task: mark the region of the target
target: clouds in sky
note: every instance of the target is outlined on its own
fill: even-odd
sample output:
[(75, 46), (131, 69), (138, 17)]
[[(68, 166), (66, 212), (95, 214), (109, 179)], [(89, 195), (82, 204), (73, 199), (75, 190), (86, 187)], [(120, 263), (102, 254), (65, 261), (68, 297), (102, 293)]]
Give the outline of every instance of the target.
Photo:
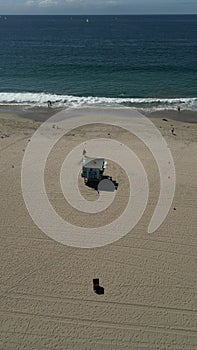
[(197, 0), (0, 0), (0, 14), (166, 14), (172, 13), (176, 14), (193, 13), (197, 14)]
[(52, 0), (38, 0), (40, 1), (32, 0), (28, 0), (23, 4), (27, 6), (43, 7), (49, 7), (56, 6), (58, 5), (58, 1)]

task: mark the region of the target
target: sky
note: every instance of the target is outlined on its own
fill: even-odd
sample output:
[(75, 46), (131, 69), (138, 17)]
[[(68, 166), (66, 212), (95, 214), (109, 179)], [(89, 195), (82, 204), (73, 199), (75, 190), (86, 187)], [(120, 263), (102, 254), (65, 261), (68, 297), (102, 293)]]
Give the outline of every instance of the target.
[(0, 0), (0, 14), (7, 14), (5, 15), (14, 14), (68, 14), (197, 14), (197, 0)]

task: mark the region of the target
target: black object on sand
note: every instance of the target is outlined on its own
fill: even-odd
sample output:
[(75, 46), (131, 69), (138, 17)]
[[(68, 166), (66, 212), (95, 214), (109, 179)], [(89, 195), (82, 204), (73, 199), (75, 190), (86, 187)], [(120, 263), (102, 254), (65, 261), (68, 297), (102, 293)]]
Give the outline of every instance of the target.
[(104, 294), (104, 288), (99, 285), (99, 280), (100, 279), (96, 278), (94, 279), (93, 280), (93, 289), (95, 293), (100, 295), (103, 294)]

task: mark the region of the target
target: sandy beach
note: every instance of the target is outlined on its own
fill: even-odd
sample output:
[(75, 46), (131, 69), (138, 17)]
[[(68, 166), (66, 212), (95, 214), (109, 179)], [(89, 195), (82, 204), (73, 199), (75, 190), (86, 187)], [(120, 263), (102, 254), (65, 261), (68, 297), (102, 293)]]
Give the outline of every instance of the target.
[[(43, 121), (58, 111), (51, 108), (24, 109), (4, 106), (0, 108), (0, 162), (1, 184), (0, 209), (0, 253), (1, 259), (0, 278), (0, 350), (40, 350), (45, 349), (116, 350), (197, 350), (197, 334), (196, 269), (197, 238), (196, 234), (197, 220), (196, 212), (197, 198), (197, 169), (196, 165), (197, 143), (197, 112), (181, 111), (165, 111), (146, 113), (164, 137), (173, 156), (176, 172), (176, 189), (173, 203), (165, 220), (155, 233), (147, 234), (147, 227), (159, 195), (159, 180), (158, 171), (152, 155), (137, 138), (115, 126), (106, 127), (102, 124), (84, 126), (76, 129), (61, 139), (52, 151), (46, 164), (45, 183), (49, 199), (56, 211), (66, 220), (79, 227), (97, 227), (108, 224), (122, 213), (128, 201), (128, 180), (125, 172), (116, 163), (109, 161), (107, 172), (119, 184), (116, 197), (112, 205), (103, 212), (96, 214), (81, 213), (70, 206), (63, 196), (59, 182), (59, 173), (64, 158), (72, 148), (90, 138), (106, 137), (115, 139), (131, 148), (141, 160), (148, 175), (150, 193), (147, 207), (141, 219), (132, 231), (119, 240), (106, 246), (92, 249), (83, 249), (62, 245), (46, 236), (33, 222), (24, 203), (21, 188), (21, 166), (25, 150), (34, 133)], [(95, 190), (84, 185), (83, 180), (79, 178), (79, 190), (86, 200), (95, 201), (99, 195)], [(93, 278), (98, 278), (105, 291), (104, 295), (95, 294), (92, 287)], [(176, 135), (172, 135), (171, 129), (174, 128)]]

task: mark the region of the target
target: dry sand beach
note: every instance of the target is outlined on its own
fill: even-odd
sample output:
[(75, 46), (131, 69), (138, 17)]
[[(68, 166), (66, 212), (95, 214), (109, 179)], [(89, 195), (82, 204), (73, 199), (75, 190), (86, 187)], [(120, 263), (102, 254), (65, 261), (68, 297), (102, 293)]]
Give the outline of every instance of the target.
[[(91, 249), (82, 249), (62, 245), (50, 239), (36, 226), (29, 215), (24, 202), (21, 190), (21, 166), (26, 146), (41, 122), (54, 113), (54, 109), (29, 109), (25, 111), (1, 106), (0, 115), (0, 172), (1, 176), (0, 217), (0, 257), (1, 261), (0, 276), (0, 350), (40, 350), (45, 349), (116, 350), (192, 350), (197, 349), (197, 307), (196, 288), (197, 218), (196, 214), (197, 194), (197, 169), (196, 165), (197, 145), (197, 112), (173, 111), (155, 112), (148, 115), (167, 141), (174, 160), (176, 171), (176, 189), (173, 203), (165, 220), (156, 232), (148, 235), (147, 227), (159, 195), (159, 177), (157, 167), (153, 157), (142, 143), (128, 132), (113, 126), (107, 127), (102, 124), (84, 126), (71, 132), (60, 140), (51, 153), (46, 165), (45, 181), (48, 197), (56, 210), (65, 220), (82, 227), (94, 227), (104, 225), (115, 219), (124, 209), (128, 200), (128, 180), (124, 171), (116, 163), (109, 161), (107, 172), (118, 184), (117, 196), (111, 206), (102, 213), (94, 214), (82, 213), (72, 208), (66, 201), (62, 194), (59, 182), (59, 172), (64, 158), (72, 148), (86, 139), (101, 137), (113, 138), (132, 148), (142, 161), (148, 175), (150, 191), (148, 204), (143, 216), (134, 229), (121, 239), (103, 247)], [(79, 178), (79, 188), (83, 196), (89, 200), (96, 200), (99, 195), (95, 190), (84, 185), (83, 180)], [(100, 278), (100, 283), (105, 289), (104, 295), (98, 295), (93, 292), (92, 281), (96, 277)], [(172, 126), (175, 128), (176, 136), (171, 133)]]

